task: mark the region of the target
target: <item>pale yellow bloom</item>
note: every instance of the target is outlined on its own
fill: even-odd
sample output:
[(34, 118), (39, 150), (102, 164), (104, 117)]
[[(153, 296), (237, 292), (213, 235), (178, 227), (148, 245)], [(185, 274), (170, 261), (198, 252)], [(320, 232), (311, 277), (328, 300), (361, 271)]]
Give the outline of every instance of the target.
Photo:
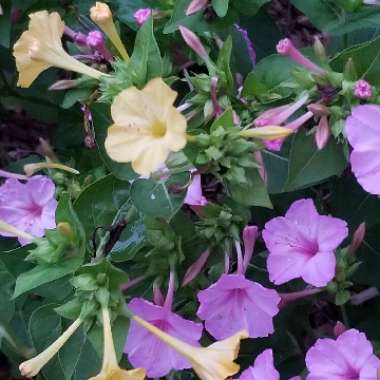
[(195, 347), (179, 340), (167, 334), (153, 325), (137, 316), (133, 316), (133, 319), (139, 324), (171, 347), (186, 358), (191, 364), (193, 369), (201, 380), (223, 380), (237, 373), (240, 369), (239, 365), (234, 362), (238, 355), (240, 347), (240, 341), (250, 336), (247, 331), (243, 330), (224, 340), (214, 343), (207, 347)]
[(22, 376), (30, 378), (36, 376), (44, 365), (46, 365), (59, 350), (73, 334), (78, 328), (81, 324), (82, 320), (78, 318), (78, 319), (74, 321), (64, 333), (54, 342), (46, 349), (35, 357), (20, 364), (19, 369)]
[(294, 132), (292, 129), (274, 125), (270, 125), (266, 126), (253, 128), (241, 131), (240, 135), (244, 137), (261, 139), (266, 140), (274, 140), (287, 137)]
[(126, 63), (129, 59), (129, 56), (125, 47), (121, 40), (118, 32), (114, 23), (111, 10), (107, 4), (100, 2), (96, 2), (95, 6), (91, 7), (90, 12), (90, 16), (93, 21), (100, 27), (107, 36), (118, 51)]
[(140, 368), (131, 370), (125, 370), (121, 369), (118, 365), (116, 354), (113, 341), (110, 318), (109, 312), (108, 308), (103, 308), (102, 311), (103, 323), (104, 345), (103, 362), (101, 372), (97, 375), (88, 380), (143, 380), (145, 377), (145, 373), (144, 369)]
[(138, 174), (148, 176), (162, 166), (171, 152), (178, 152), (186, 146), (186, 133), (187, 123), (185, 117), (173, 106), (177, 93), (167, 86), (161, 78), (154, 78), (141, 91), (134, 86), (123, 91), (115, 98), (111, 108), (111, 112), (114, 123), (108, 130), (108, 134), (105, 143), (105, 148), (108, 154), (115, 162), (131, 162), (133, 168)]
[(45, 10), (28, 15), (30, 19), (28, 30), (24, 32), (15, 44), (13, 48), (13, 54), (16, 60), (17, 69), (19, 73), (18, 86), (23, 87), (29, 87), (41, 72), (51, 67), (56, 67), (76, 72), (99, 79), (102, 73), (78, 61), (69, 55), (63, 48), (61, 39), (64, 29), (64, 23), (57, 12), (49, 13)]

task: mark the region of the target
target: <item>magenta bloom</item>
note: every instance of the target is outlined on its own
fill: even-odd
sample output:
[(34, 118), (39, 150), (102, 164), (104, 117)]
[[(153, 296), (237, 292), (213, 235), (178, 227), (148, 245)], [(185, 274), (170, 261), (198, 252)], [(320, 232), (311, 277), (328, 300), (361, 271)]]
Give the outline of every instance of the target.
[[(280, 375), (274, 366), (273, 353), (272, 349), (267, 349), (259, 355), (256, 358), (253, 366), (250, 367), (243, 372), (238, 380), (280, 380)], [(291, 380), (300, 380), (300, 377), (297, 376), (290, 379)]]
[(351, 114), (346, 121), (346, 132), (347, 138), (353, 149), (350, 158), (351, 167), (353, 172), (361, 186), (368, 192), (372, 194), (380, 195), (380, 157), (379, 153), (380, 135), (380, 127), (379, 123), (380, 115), (380, 105), (362, 105), (353, 108)]
[(269, 252), (267, 265), (271, 281), (278, 285), (293, 279), (301, 277), (307, 283), (318, 287), (325, 286), (335, 275), (336, 260), (334, 251), (347, 236), (348, 232), (346, 221), (329, 216), (319, 215), (311, 199), (301, 199), (292, 204), (284, 217), (276, 217), (266, 223), (263, 237)]
[(342, 333), (336, 340), (330, 339), (318, 339), (316, 343), (308, 351), (306, 357), (306, 363), (309, 373), (306, 380), (377, 380), (377, 369), (380, 368), (380, 361), (373, 353), (373, 347), (364, 334), (355, 329), (351, 329)]
[(193, 206), (203, 206), (207, 204), (207, 199), (203, 196), (201, 184), (201, 175), (199, 174), (195, 174), (192, 179), (190, 184), (187, 190), (187, 193), (185, 198), (184, 203)]
[(354, 90), (354, 94), (357, 98), (361, 99), (365, 99), (363, 100), (370, 98), (372, 95), (372, 87), (366, 80), (362, 80), (362, 79), (355, 82)]
[[(0, 219), (9, 224), (36, 237), (41, 237), (45, 234), (45, 229), (53, 229), (56, 227), (55, 218), (55, 213), (57, 206), (57, 202), (55, 198), (55, 186), (52, 180), (46, 176), (38, 175), (32, 177), (23, 183), (13, 178), (7, 179), (4, 184), (0, 187)], [(24, 245), (30, 243), (30, 241), (20, 238), (19, 239), (20, 244)], [(1, 236), (15, 236), (6, 232), (0, 232)]]
[[(130, 363), (136, 368), (141, 367), (145, 369), (148, 377), (155, 378), (159, 378), (165, 376), (173, 369), (179, 370), (189, 368), (191, 368), (191, 364), (175, 351), (138, 324), (132, 320), (130, 325), (126, 344), (124, 350), (128, 355)], [(133, 313), (147, 321), (174, 337), (194, 346), (199, 346), (199, 341), (201, 337), (203, 329), (203, 325), (185, 319), (171, 311), (174, 283), (174, 278), (172, 278), (164, 305), (156, 305), (141, 298), (136, 298), (132, 299), (128, 306)]]
[(138, 9), (133, 15), (136, 22), (139, 26), (142, 26), (152, 14), (152, 10), (149, 8), (140, 8), (142, 9)]
[(223, 274), (217, 282), (206, 289), (199, 292), (198, 295), (200, 306), (197, 312), (197, 316), (205, 321), (205, 328), (215, 339), (220, 340), (224, 339), (234, 334), (241, 329), (245, 329), (249, 332), (250, 338), (265, 337), (274, 332), (273, 322), (273, 318), (279, 311), (278, 306), (280, 299), (278, 293), (274, 290), (266, 288), (259, 284), (249, 280), (242, 274)]

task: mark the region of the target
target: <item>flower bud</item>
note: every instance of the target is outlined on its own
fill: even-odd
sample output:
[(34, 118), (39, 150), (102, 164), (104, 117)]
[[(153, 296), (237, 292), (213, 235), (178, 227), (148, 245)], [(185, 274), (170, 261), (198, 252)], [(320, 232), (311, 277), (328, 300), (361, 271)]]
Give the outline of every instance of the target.
[(58, 90), (63, 90), (70, 89), (76, 87), (77, 81), (75, 80), (60, 80), (58, 81), (57, 81), (51, 85), (50, 85), (48, 89), (51, 90), (55, 91)]
[(365, 80), (361, 79), (361, 80), (356, 81), (354, 87), (354, 94), (358, 99), (362, 99), (364, 100), (369, 99), (372, 95), (373, 94), (372, 90), (372, 86)]
[(317, 127), (315, 135), (315, 140), (318, 150), (322, 150), (326, 145), (329, 139), (330, 135), (330, 130), (328, 122), (327, 116), (322, 116)]
[(112, 19), (112, 13), (109, 7), (106, 3), (100, 2), (96, 2), (94, 6), (90, 8), (90, 16), (92, 20), (93, 21), (97, 24), (103, 24), (111, 21)]
[(327, 61), (327, 57), (325, 48), (321, 41), (318, 37), (315, 37), (313, 48), (314, 48), (314, 51), (319, 61), (323, 63)]
[(192, 0), (187, 9), (186, 14), (188, 16), (189, 16), (203, 9), (207, 6), (208, 2), (208, 0)]
[(74, 232), (70, 224), (66, 222), (59, 222), (57, 226), (57, 231), (64, 237), (71, 241), (73, 241), (75, 236)]
[(362, 222), (355, 231), (347, 254), (353, 256), (362, 243), (364, 239), (366, 231), (366, 226), (365, 222)]
[(209, 56), (202, 43), (198, 36), (189, 29), (183, 26), (180, 26), (179, 29), (182, 36), (187, 45), (205, 61), (209, 61)]
[(139, 8), (133, 15), (133, 16), (137, 24), (141, 27), (148, 19), (152, 14), (152, 10), (149, 8)]
[(334, 327), (334, 333), (335, 337), (338, 337), (347, 330), (347, 327), (342, 323), (343, 322), (337, 321)]

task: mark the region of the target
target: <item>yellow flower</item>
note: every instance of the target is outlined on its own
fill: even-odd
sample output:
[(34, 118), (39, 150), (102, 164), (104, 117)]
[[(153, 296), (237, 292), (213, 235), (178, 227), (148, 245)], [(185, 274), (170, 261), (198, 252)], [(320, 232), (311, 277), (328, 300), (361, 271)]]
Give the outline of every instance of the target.
[(129, 59), (129, 56), (125, 47), (120, 38), (113, 20), (112, 13), (108, 5), (104, 3), (100, 2), (96, 2), (95, 6), (91, 7), (90, 12), (90, 16), (92, 20), (100, 27), (107, 36), (118, 51), (126, 63)]
[(24, 32), (15, 44), (13, 48), (13, 54), (16, 60), (17, 69), (19, 73), (18, 86), (28, 88), (41, 72), (51, 67), (56, 67), (76, 72), (99, 79), (102, 73), (78, 61), (72, 57), (64, 50), (61, 42), (61, 38), (64, 30), (64, 23), (57, 12), (49, 13), (45, 10), (28, 15), (30, 19), (28, 30)]
[(101, 372), (97, 375), (88, 380), (143, 380), (145, 377), (145, 373), (144, 369), (140, 368), (131, 370), (124, 370), (119, 367), (116, 356), (113, 340), (111, 326), (110, 317), (108, 308), (103, 308), (102, 311), (103, 323), (104, 345), (103, 362)]
[(78, 328), (81, 324), (82, 320), (78, 317), (60, 337), (47, 348), (42, 352), (33, 358), (24, 362), (20, 364), (19, 369), (22, 376), (30, 378), (35, 377), (39, 372), (43, 366), (47, 364), (50, 360), (59, 350), (73, 334)]
[(249, 335), (247, 331), (243, 330), (224, 340), (214, 343), (207, 347), (195, 347), (181, 341), (167, 334), (153, 325), (137, 316), (131, 317), (139, 324), (154, 335), (163, 341), (187, 359), (191, 364), (198, 377), (202, 380), (223, 380), (237, 373), (241, 367), (233, 361), (237, 358), (240, 346), (240, 340), (247, 338)]
[(177, 93), (167, 86), (161, 78), (154, 78), (141, 91), (134, 86), (123, 91), (115, 98), (111, 108), (111, 112), (114, 123), (108, 130), (108, 134), (105, 143), (105, 148), (108, 154), (115, 162), (131, 162), (133, 168), (138, 174), (148, 176), (162, 166), (170, 153), (180, 151), (186, 144), (186, 133), (187, 123), (185, 117), (173, 106)]
[(294, 132), (292, 129), (274, 125), (270, 125), (266, 126), (248, 129), (240, 132), (240, 135), (244, 137), (261, 139), (268, 140), (274, 140), (287, 137)]

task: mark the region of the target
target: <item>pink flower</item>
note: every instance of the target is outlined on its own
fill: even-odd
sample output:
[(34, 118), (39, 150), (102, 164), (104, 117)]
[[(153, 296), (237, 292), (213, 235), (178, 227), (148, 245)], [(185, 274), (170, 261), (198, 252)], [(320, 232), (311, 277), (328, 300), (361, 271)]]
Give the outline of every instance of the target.
[(287, 56), (294, 61), (310, 70), (313, 74), (318, 75), (322, 75), (325, 73), (324, 70), (314, 63), (308, 58), (299, 50), (293, 45), (292, 41), (288, 38), (284, 38), (277, 43), (276, 49), (279, 54)]
[(346, 237), (348, 233), (347, 224), (343, 220), (323, 215), (319, 215), (311, 199), (302, 199), (293, 203), (284, 217), (276, 217), (266, 223), (263, 237), (269, 252), (267, 265), (271, 281), (278, 285), (283, 284), (290, 280), (301, 277), (307, 283), (318, 287), (325, 286), (335, 275), (336, 260), (334, 251)]
[(273, 321), (273, 317), (279, 312), (278, 305), (281, 299), (275, 290), (265, 288), (260, 284), (249, 280), (245, 278), (244, 274), (223, 274), (216, 283), (213, 284), (208, 288), (199, 292), (197, 296), (200, 304), (197, 314), (199, 318), (205, 321), (205, 328), (215, 339), (220, 340), (224, 339), (234, 334), (241, 329), (245, 329), (249, 332), (250, 338), (265, 337), (274, 332)]
[[(56, 227), (55, 218), (55, 213), (57, 206), (57, 202), (55, 198), (55, 184), (46, 176), (37, 175), (32, 177), (25, 183), (23, 183), (13, 178), (7, 179), (4, 184), (0, 187), (0, 219), (9, 224), (36, 237), (43, 237), (46, 229), (53, 229)], [(24, 245), (31, 242), (25, 239), (19, 238), (20, 244)], [(15, 236), (9, 233), (1, 232), (1, 236)]]
[(203, 206), (207, 204), (207, 199), (203, 196), (201, 184), (201, 175), (199, 174), (195, 174), (192, 178), (191, 182), (187, 190), (187, 193), (184, 202), (185, 204), (193, 206)]
[(361, 186), (368, 192), (372, 194), (380, 195), (380, 156), (378, 152), (380, 141), (380, 126), (379, 122), (380, 116), (380, 105), (362, 105), (353, 108), (351, 114), (346, 121), (346, 132), (347, 138), (353, 149), (350, 158), (351, 167), (353, 172)]
[(355, 82), (354, 90), (354, 94), (357, 98), (361, 99), (365, 99), (363, 100), (370, 98), (372, 95), (372, 87), (366, 80), (362, 80), (362, 79)]
[[(270, 125), (280, 125), (284, 123), (297, 111), (307, 102), (308, 98), (308, 94), (305, 94), (295, 101), (289, 104), (272, 108), (264, 112), (258, 117), (254, 120), (254, 124), (258, 127)], [(308, 111), (293, 121), (286, 124), (284, 126), (291, 129), (296, 130), (300, 127), (307, 121), (313, 117), (313, 112)], [(278, 140), (264, 141), (264, 143), (267, 149), (275, 151), (279, 151), (281, 150), (284, 139), (276, 139)]]
[[(165, 376), (173, 369), (181, 370), (182, 369), (191, 368), (191, 364), (175, 351), (166, 344), (154, 336), (148, 331), (132, 320), (130, 326), (124, 352), (128, 354), (129, 361), (136, 368), (141, 367), (145, 369), (148, 377), (155, 378), (159, 378)], [(199, 341), (201, 337), (203, 329), (202, 325), (185, 319), (171, 311), (174, 286), (174, 277), (171, 273), (168, 292), (164, 305), (156, 305), (141, 298), (135, 298), (131, 300), (128, 306), (133, 313), (154, 325), (172, 336), (180, 339), (185, 342), (194, 346), (199, 346)]]
[(133, 16), (136, 22), (139, 26), (142, 26), (152, 14), (152, 10), (149, 8), (140, 8), (135, 12)]
[(309, 373), (305, 380), (376, 380), (377, 376), (377, 368), (380, 368), (380, 361), (373, 353), (373, 347), (364, 334), (355, 329), (350, 329), (339, 335), (336, 340), (330, 339), (318, 339), (316, 343), (308, 351), (306, 357), (306, 363)]
[[(273, 353), (272, 349), (267, 349), (256, 357), (254, 365), (245, 370), (240, 376), (239, 380), (280, 380), (280, 375), (274, 366)], [(301, 380), (299, 376), (289, 379), (292, 380)]]

